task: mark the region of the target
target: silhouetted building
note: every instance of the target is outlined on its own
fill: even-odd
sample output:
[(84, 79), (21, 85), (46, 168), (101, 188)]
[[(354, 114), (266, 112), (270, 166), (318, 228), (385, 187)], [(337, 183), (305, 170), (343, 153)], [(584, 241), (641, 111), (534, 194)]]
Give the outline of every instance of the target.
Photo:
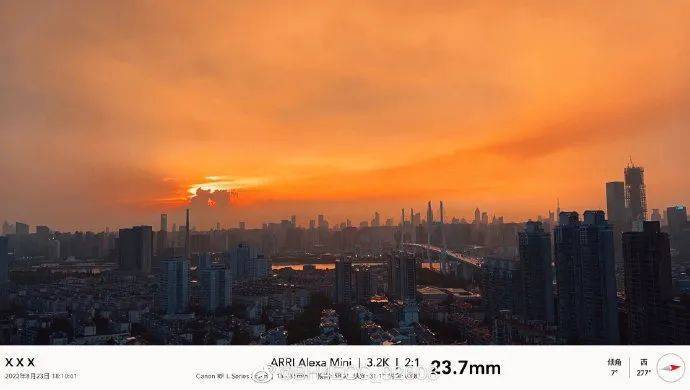
[(672, 299), (671, 257), (669, 238), (667, 234), (661, 232), (659, 222), (644, 222), (642, 232), (627, 232), (623, 234), (623, 243), (625, 274), (625, 305), (627, 313), (629, 340), (630, 344), (663, 344), (663, 313), (664, 305)]
[(29, 225), (21, 222), (16, 222), (15, 225), (15, 234), (18, 235), (28, 235), (29, 233)]
[(625, 197), (625, 182), (607, 182), (606, 185), (607, 212), (607, 216), (610, 223), (617, 227), (621, 227), (625, 226), (627, 215)]
[(150, 273), (152, 260), (152, 230), (151, 226), (136, 226), (128, 229), (120, 229), (118, 238), (119, 266), (120, 270), (139, 272), (146, 274)]
[(187, 312), (189, 305), (189, 260), (182, 257), (172, 258), (161, 262), (161, 272), (159, 276), (159, 310), (168, 315), (180, 314)]
[(367, 267), (357, 267), (354, 271), (354, 281), (355, 301), (359, 303), (365, 303), (371, 298), (372, 294), (372, 285), (371, 270)]
[(165, 249), (169, 247), (168, 236), (168, 227), (167, 214), (161, 214), (160, 229), (156, 236), (156, 245), (157, 253), (160, 254), (164, 253)]
[(371, 226), (374, 227), (380, 227), (381, 225), (381, 221), (379, 212), (375, 212), (374, 215), (374, 216), (371, 222)]
[(669, 231), (672, 238), (679, 237), (684, 228), (688, 227), (688, 219), (686, 206), (678, 205), (672, 207), (668, 207), (666, 212)]
[(343, 258), (335, 261), (335, 289), (334, 293), (335, 303), (349, 306), (352, 302), (353, 289), (352, 280), (352, 261), (348, 258)]
[(487, 257), (482, 265), (481, 293), (485, 307), (485, 320), (492, 321), (498, 317), (501, 311), (506, 310), (512, 312), (516, 311), (519, 306), (519, 299), (521, 295), (521, 278), (519, 265), (518, 261), (511, 259)]
[(412, 302), (416, 302), (416, 261), (414, 256), (404, 251), (395, 251), (390, 255), (388, 267), (388, 291), (389, 299), (394, 300), (399, 300)]
[(190, 216), (189, 209), (186, 209), (186, 214), (185, 235), (185, 242), (184, 246), (185, 250), (185, 256), (187, 260), (191, 259), (191, 253), (190, 232)]
[(522, 275), (521, 292), (522, 298), (520, 314), (526, 321), (542, 321), (551, 324), (554, 320), (553, 276), (552, 265), (551, 242), (550, 234), (545, 232), (541, 223), (529, 221), (525, 225), (524, 231), (518, 233), (521, 277)]
[(625, 181), (625, 190), (626, 204), (630, 217), (630, 219), (634, 225), (639, 225), (639, 223), (646, 220), (647, 216), (647, 212), (646, 191), (644, 181), (644, 168), (630, 164), (624, 171)]
[[(205, 262), (200, 262), (198, 274), (199, 274), (200, 294), (200, 305), (203, 310), (207, 312), (212, 312), (220, 308), (226, 308), (232, 305), (232, 272), (224, 267), (211, 264), (209, 260)], [(204, 259), (208, 259), (208, 257), (201, 257)]]
[(399, 277), (400, 279), (400, 257), (393, 254), (391, 254), (388, 260), (387, 279), (387, 293), (389, 300), (394, 300), (399, 299), (401, 295), (400, 288)]
[(554, 241), (558, 304), (558, 330), (560, 337), (569, 343), (582, 344), (618, 344), (619, 335), (615, 274), (614, 243), (613, 231), (607, 222), (603, 211), (585, 211), (584, 220), (581, 224), (577, 212), (562, 212), (559, 217), (559, 224), (554, 231)]

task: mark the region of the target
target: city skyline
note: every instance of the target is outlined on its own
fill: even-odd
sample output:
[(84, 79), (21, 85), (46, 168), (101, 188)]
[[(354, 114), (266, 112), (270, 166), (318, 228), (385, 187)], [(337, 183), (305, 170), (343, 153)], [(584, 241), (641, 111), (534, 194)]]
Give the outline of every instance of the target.
[[(317, 211), (312, 215), (300, 215), (292, 214), (281, 216), (268, 216), (261, 220), (256, 219), (248, 223), (245, 215), (241, 216), (223, 214), (223, 208), (217, 209), (212, 200), (200, 204), (194, 198), (190, 198), (189, 202), (151, 217), (156, 220), (160, 219), (160, 227), (166, 226), (165, 231), (169, 231), (167, 224), (168, 213), (171, 213), (173, 227), (187, 227), (188, 223), (191, 228), (203, 231), (216, 229), (251, 228), (261, 228), (267, 224), (288, 220), (296, 226), (306, 228), (322, 218), (331, 224), (330, 227), (337, 228), (342, 225), (349, 227), (372, 223), (377, 219), (380, 226), (385, 226), (390, 220), (395, 225), (399, 225), (402, 219), (396, 219), (394, 212), (389, 215), (383, 214), (378, 209), (369, 213), (369, 218), (365, 216), (361, 219), (351, 219), (350, 214), (363, 215), (348, 209), (349, 214), (338, 213), (333, 219), (321, 211)], [(625, 181), (613, 181), (605, 183), (603, 194), (603, 207), (584, 207), (579, 209), (575, 208), (561, 207), (560, 197), (556, 201), (555, 208), (546, 208), (534, 215), (522, 219), (506, 220), (504, 215), (498, 213), (494, 210), (490, 210), (475, 208), (472, 213), (468, 211), (461, 215), (453, 214), (446, 218), (445, 224), (455, 221), (467, 223), (478, 221), (487, 224), (489, 216), (493, 220), (497, 218), (503, 223), (522, 223), (555, 217), (557, 220), (560, 210), (607, 210), (607, 219), (610, 212), (614, 212), (613, 220), (625, 225), (627, 217), (629, 222), (638, 218), (628, 214), (637, 212), (627, 208), (625, 202), (622, 186), (618, 194), (614, 195), (610, 186), (616, 184), (625, 185)], [(158, 226), (149, 220), (138, 218), (139, 223), (126, 222), (122, 225), (101, 224), (94, 229), (78, 227), (61, 231), (105, 231), (114, 227), (115, 230), (130, 226)], [(57, 231), (62, 230), (52, 225), (47, 227), (45, 223), (29, 223), (24, 219), (15, 221), (4, 219), (4, 224), (10, 224), (12, 228), (15, 222), (29, 229), (32, 225), (34, 229), (49, 227)], [(189, 223), (189, 210), (196, 207), (196, 211), (200, 212), (201, 222)], [(644, 171), (644, 167), (636, 166), (631, 160), (629, 165), (625, 167), (625, 173), (632, 169)], [(663, 208), (665, 220), (665, 210), (677, 207), (685, 207), (680, 203), (658, 208), (649, 208), (657, 211)], [(427, 210), (435, 222), (438, 217), (434, 218), (434, 212), (439, 212), (435, 205), (432, 209)], [(418, 219), (416, 224), (426, 223), (426, 219)], [(645, 197), (644, 179), (642, 179), (643, 192), (641, 196)], [(383, 209), (390, 209), (392, 205), (386, 204)], [(621, 204), (611, 203), (613, 198)], [(421, 213), (416, 213), (416, 218), (421, 218)], [(404, 222), (409, 223), (409, 215)], [(427, 207), (432, 207), (430, 200)], [(411, 207), (410, 214), (415, 210)], [(439, 201), (442, 208), (443, 201)], [(612, 207), (619, 207), (613, 210)], [(197, 214), (195, 219), (200, 216)], [(405, 212), (403, 207), (403, 216)]]
[(688, 166), (690, 79), (687, 74), (690, 27), (685, 23), (690, 5), (672, 1), (661, 4), (637, 1), (621, 4), (559, 4), (536, 2), (508, 9), (495, 2), (471, 5), (448, 2), (391, 4), (307, 3), (175, 4), (162, 10), (153, 5), (76, 3), (71, 6), (5, 1), (0, 8), (0, 83), (3, 91), (0, 97), (0, 163), (4, 185), (0, 187), (0, 220), (21, 221), (65, 231), (139, 225), (155, 226), (161, 212), (179, 225), (185, 208), (190, 207), (199, 228), (245, 221), (250, 226), (296, 214), (302, 224), (322, 213), (335, 222), (370, 220), (375, 211), (396, 218), (401, 208), (423, 210), (427, 199), (444, 199), (448, 215), (470, 219), (475, 206), (517, 222), (547, 214), (559, 198), (563, 209), (580, 211), (606, 209), (604, 182), (623, 180), (623, 166), (631, 159), (645, 168), (648, 210), (689, 203), (690, 189), (684, 168)]

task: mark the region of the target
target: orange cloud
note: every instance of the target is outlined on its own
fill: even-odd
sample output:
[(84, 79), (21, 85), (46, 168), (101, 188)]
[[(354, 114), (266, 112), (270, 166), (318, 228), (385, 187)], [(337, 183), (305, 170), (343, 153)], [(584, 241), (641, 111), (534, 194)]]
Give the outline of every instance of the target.
[[(688, 106), (690, 31), (690, 4), (680, 1), (576, 2), (529, 1), (507, 8), (503, 2), (411, 1), (407, 2), (283, 1), (175, 4), (75, 2), (69, 6), (6, 1), (0, 5), (0, 159), (3, 181), (13, 185), (0, 187), (0, 217), (67, 228), (154, 223), (158, 212), (181, 210), (198, 190), (238, 192), (232, 207), (210, 213), (199, 224), (245, 220), (253, 224), (290, 215), (328, 214), (335, 218), (368, 219), (375, 209), (395, 216), (401, 206), (422, 206), (428, 198), (447, 200), (449, 214), (468, 216), (477, 205), (516, 220), (544, 213), (558, 196), (568, 208), (603, 207), (603, 181), (621, 178), (623, 165), (631, 155), (648, 170), (649, 204), (658, 207), (690, 200), (690, 185), (679, 179), (690, 161), (682, 146), (690, 141)], [(54, 207), (44, 207), (47, 192)]]

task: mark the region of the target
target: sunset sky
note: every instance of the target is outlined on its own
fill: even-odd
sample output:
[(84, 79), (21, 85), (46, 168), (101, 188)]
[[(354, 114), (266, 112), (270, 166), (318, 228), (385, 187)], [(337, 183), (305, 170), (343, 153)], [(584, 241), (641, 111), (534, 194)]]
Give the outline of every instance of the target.
[[(168, 212), (171, 224), (183, 222), (183, 208), (192, 202), (194, 224), (203, 229), (217, 222), (232, 227), (241, 219), (253, 226), (297, 214), (300, 224), (323, 213), (332, 222), (369, 220), (375, 210), (398, 219), (400, 207), (423, 209), (427, 200), (446, 200), (448, 215), (469, 218), (476, 207), (516, 221), (547, 214), (559, 197), (563, 210), (605, 208), (604, 182), (621, 179), (630, 157), (645, 168), (650, 209), (690, 202), (690, 2), (686, 1), (374, 1), (242, 1), (192, 2), (148, 1), (75, 2), (4, 1), (0, 2), (0, 218), (67, 230), (157, 224), (159, 213)], [(230, 205), (224, 191), (209, 198), (203, 190), (234, 190)]]

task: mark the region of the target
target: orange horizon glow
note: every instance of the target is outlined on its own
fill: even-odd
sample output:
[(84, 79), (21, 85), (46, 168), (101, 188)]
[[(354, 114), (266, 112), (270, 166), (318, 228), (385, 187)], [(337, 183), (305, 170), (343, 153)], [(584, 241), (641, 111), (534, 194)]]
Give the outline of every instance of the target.
[(156, 224), (159, 212), (182, 222), (183, 208), (192, 207), (195, 224), (234, 226), (241, 220), (252, 226), (297, 215), (301, 224), (324, 213), (332, 222), (370, 220), (375, 211), (398, 218), (401, 206), (424, 212), (426, 202), (445, 200), (449, 216), (470, 218), (475, 206), (515, 222), (547, 214), (559, 200), (566, 210), (605, 209), (604, 182), (623, 179), (623, 169), (631, 157), (645, 169), (650, 210), (690, 202), (689, 152), (690, 133), (690, 4), (682, 1), (576, 2), (529, 1), (510, 6), (496, 0), (476, 3), (436, 0), (395, 2), (295, 1), (160, 4), (75, 2), (69, 6), (8, 1), (0, 5), (0, 160), (4, 185), (0, 187), (0, 218), (69, 229)]

